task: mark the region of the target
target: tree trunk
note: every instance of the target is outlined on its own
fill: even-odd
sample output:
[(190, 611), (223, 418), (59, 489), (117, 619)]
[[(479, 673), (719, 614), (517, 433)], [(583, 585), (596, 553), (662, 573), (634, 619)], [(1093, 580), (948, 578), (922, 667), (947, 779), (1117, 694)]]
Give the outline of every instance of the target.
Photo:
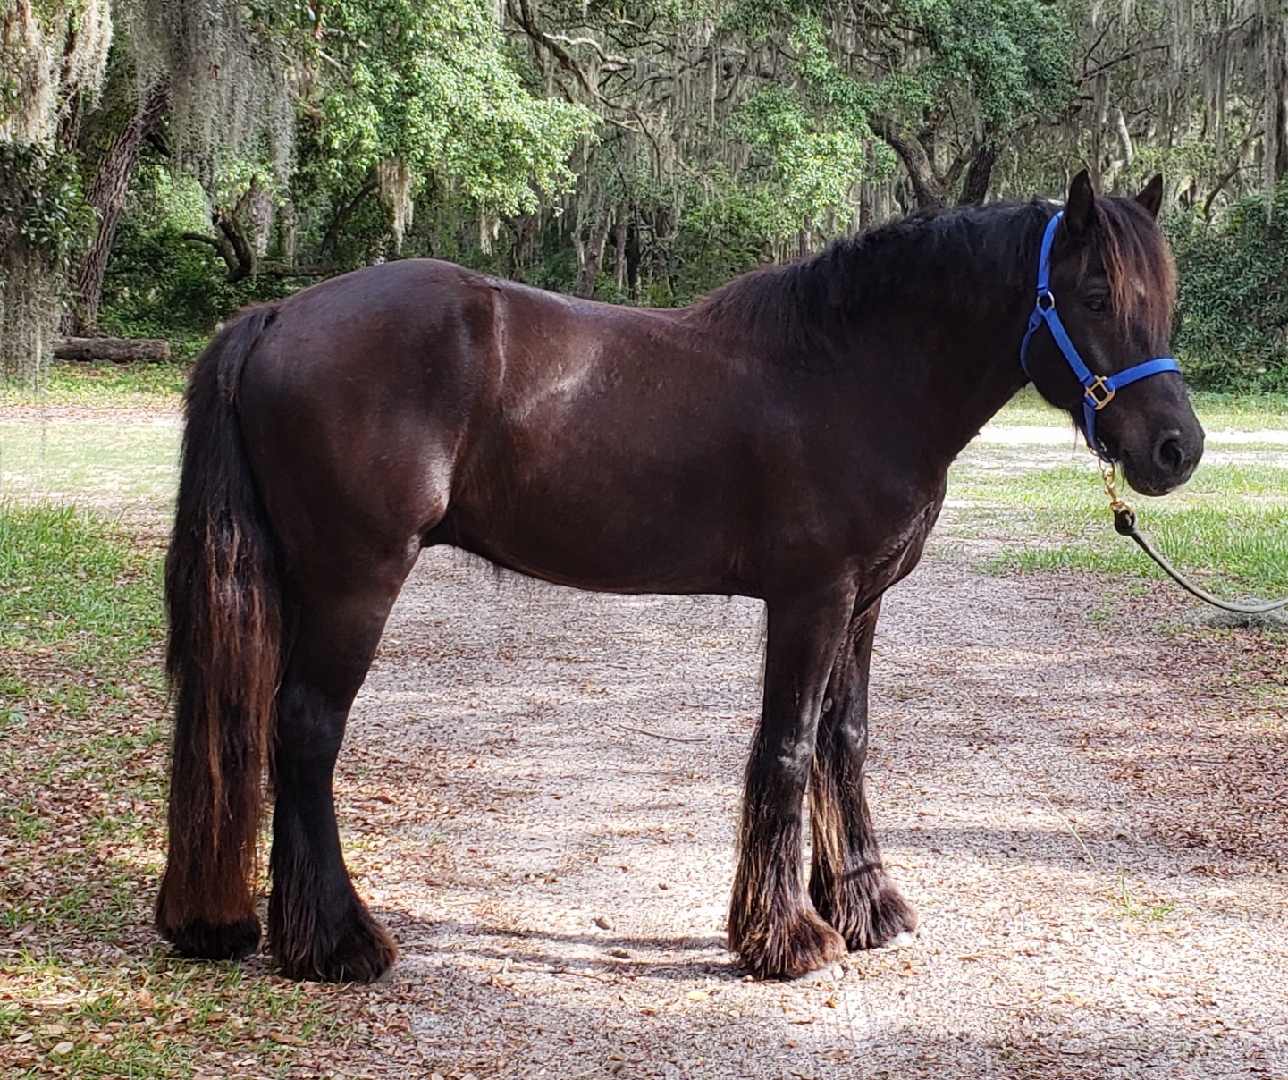
[(105, 272), (131, 179), (144, 138), (163, 113), (169, 101), (169, 83), (162, 79), (142, 95), (131, 119), (113, 141), (104, 155), (86, 196), (87, 201), (96, 211), (99, 227), (91, 245), (73, 271), (70, 283), (74, 308), (69, 317), (69, 330), (81, 334), (96, 330)]
[(960, 205), (982, 205), (986, 199), (991, 180), (991, 174), (998, 155), (998, 146), (991, 133), (987, 132), (979, 143), (969, 166), (959, 201)]
[(626, 294), (627, 276), (627, 253), (626, 249), (627, 241), (628, 223), (625, 209), (619, 209), (617, 222), (614, 237), (614, 277), (616, 290), (621, 295)]
[(582, 258), (575, 293), (579, 297), (589, 298), (593, 297), (610, 225), (608, 214), (602, 211), (593, 222), (588, 240), (580, 252)]
[(870, 227), (874, 219), (874, 206), (873, 187), (870, 181), (864, 180), (860, 186), (856, 225), (858, 231), (862, 231)]
[(1274, 35), (1269, 44), (1269, 58), (1271, 65), (1271, 77), (1269, 81), (1272, 91), (1271, 109), (1274, 140), (1273, 174), (1276, 184), (1288, 176), (1288, 24), (1281, 13), (1274, 29)]
[[(258, 255), (246, 229), (246, 216), (252, 200), (260, 189), (257, 175), (253, 176), (249, 186), (230, 211), (225, 211), (216, 205), (212, 213), (212, 222), (225, 239), (226, 247), (221, 250), (229, 267), (228, 282), (232, 284), (257, 275), (258, 269)], [(228, 262), (227, 252), (232, 252), (235, 262)]]
[(322, 241), (319, 253), (319, 262), (334, 261), (334, 251), (342, 231), (364, 200), (377, 191), (378, 183), (374, 172), (368, 176), (353, 197), (346, 203), (335, 210)]
[(641, 254), (638, 227), (633, 221), (628, 225), (626, 240), (626, 279), (629, 296), (633, 302), (637, 303), (641, 300), (640, 281), (640, 272)]
[(881, 120), (872, 122), (877, 134), (887, 142), (900, 158), (909, 176), (919, 208), (943, 207), (947, 201), (925, 148), (913, 135), (892, 119)]

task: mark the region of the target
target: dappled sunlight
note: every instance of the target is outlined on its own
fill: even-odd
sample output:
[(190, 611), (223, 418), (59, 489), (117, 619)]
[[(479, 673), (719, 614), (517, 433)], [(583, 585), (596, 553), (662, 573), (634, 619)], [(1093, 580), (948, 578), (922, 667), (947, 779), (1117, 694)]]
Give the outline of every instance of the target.
[[(893, 878), (923, 916), (914, 947), (859, 954), (807, 985), (748, 983), (723, 944), (743, 767), (759, 707), (763, 606), (747, 599), (592, 596), (514, 577), (442, 550), (426, 553), (398, 605), (351, 722), (336, 784), (343, 843), (358, 889), (396, 936), (403, 955), (386, 982), (355, 989), (284, 983), (262, 953), (239, 965), (176, 961), (150, 928), (162, 852), (167, 723), (159, 671), (159, 620), (128, 617), (148, 589), (157, 605), (156, 542), (128, 550), (123, 530), (53, 513), (40, 549), (58, 572), (15, 600), (0, 675), (0, 866), (0, 1067), (105, 1075), (322, 1073), (337, 1052), (411, 1076), (451, 1067), (483, 1077), (559, 1067), (574, 1039), (587, 1076), (657, 1072), (659, 1037), (679, 1068), (721, 1077), (756, 1053), (803, 1077), (903, 1074), (1102, 1077), (1104, 1062), (1156, 1066), (1183, 1078), (1276, 1064), (1287, 1034), (1276, 989), (1288, 976), (1278, 864), (1288, 839), (1286, 679), (1278, 636), (1194, 625), (1186, 601), (1136, 579), (1071, 573), (979, 576), (947, 540), (933, 543), (924, 567), (888, 595), (875, 649), (869, 786), (876, 826)], [(164, 527), (166, 443), (178, 430), (141, 426), (29, 456), (26, 485)], [(989, 444), (967, 452), (957, 513), (996, 512), (996, 523), (950, 517), (950, 531), (1002, 537), (1047, 497), (1059, 508), (1099, 505), (1094, 473), (1070, 446)], [(1257, 458), (1216, 464), (1163, 506), (1193, 506), (1208, 497), (1279, 500), (1280, 465)], [(1036, 496), (1009, 481), (1009, 454), (1043, 462), (1022, 472)], [(119, 473), (95, 504), (95, 461)], [(4, 441), (0, 469), (19, 460)]]
[[(895, 880), (922, 912), (920, 939), (912, 949), (851, 955), (838, 971), (804, 987), (744, 983), (722, 943), (743, 763), (758, 703), (760, 605), (712, 598), (590, 598), (529, 583), (495, 585), (486, 568), (435, 552), (424, 558), (394, 612), (380, 658), (358, 700), (340, 767), (340, 809), (352, 866), (404, 951), (384, 1001), (416, 1000), (404, 1014), (419, 1051), (438, 1061), (455, 1045), (480, 1068), (521, 1061), (535, 1068), (562, 1038), (577, 1038), (590, 1060), (630, 1061), (630, 1039), (664, 1019), (688, 1062), (706, 1045), (720, 1062), (773, 1039), (783, 1064), (813, 1077), (848, 1067), (899, 1070), (930, 1055), (959, 1070), (1080, 1062), (1135, 1061), (1221, 1071), (1268, 1058), (1285, 1032), (1275, 991), (1288, 958), (1276, 929), (1282, 892), (1264, 859), (1277, 842), (1236, 811), (1225, 827), (1246, 837), (1241, 853), (1176, 834), (1124, 765), (1146, 768), (1183, 750), (1182, 717), (1228, 725), (1222, 673), (1183, 640), (1147, 629), (1171, 594), (1094, 598), (1106, 613), (1091, 623), (1081, 576), (980, 577), (934, 559), (889, 595), (873, 658), (873, 743), (869, 781), (876, 827)], [(1283, 776), (1281, 736), (1248, 790), (1268, 794), (1260, 778)], [(508, 1037), (495, 1046), (471, 1015), (502, 1017)], [(1204, 813), (1214, 821), (1233, 809), (1216, 801)]]

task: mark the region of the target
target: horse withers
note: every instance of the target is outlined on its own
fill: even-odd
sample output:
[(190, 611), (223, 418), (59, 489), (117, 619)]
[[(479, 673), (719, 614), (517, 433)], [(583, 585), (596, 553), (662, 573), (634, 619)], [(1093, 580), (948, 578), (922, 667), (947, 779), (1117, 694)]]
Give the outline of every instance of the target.
[[(350, 273), (244, 314), (220, 333), (196, 363), (188, 392), (181, 480), (165, 582), (171, 628), (167, 660), (176, 706), (167, 862), (157, 907), (158, 928), (185, 956), (242, 957), (260, 940), (252, 890), (264, 770), (275, 792), (267, 939), (280, 970), (298, 979), (372, 980), (390, 966), (396, 948), (354, 891), (341, 854), (331, 788), (347, 717), (400, 588), (423, 547), (451, 544), (513, 571), (577, 588), (621, 593), (736, 594), (763, 599), (768, 619), (762, 712), (748, 761), (728, 945), (756, 977), (794, 977), (915, 929), (917, 915), (885, 873), (864, 793), (869, 662), (882, 593), (914, 568), (943, 502), (948, 466), (989, 418), (1031, 378), (1048, 401), (1081, 420), (1089, 394), (1096, 403), (1094, 445), (1141, 493), (1162, 494), (1187, 480), (1201, 455), (1203, 435), (1176, 371), (1137, 368), (1165, 352), (1175, 286), (1166, 245), (1156, 226), (1161, 177), (1134, 199), (1096, 198), (1085, 172), (1074, 179), (1064, 209), (1042, 201), (924, 212), (837, 243), (813, 259), (747, 274), (687, 310), (627, 309), (554, 295), (433, 260), (405, 260)], [(1062, 333), (1089, 374), (1081, 375), (1051, 326), (1029, 327), (1042, 261)], [(813, 867), (803, 879), (804, 799), (809, 792)], [(1106, 392), (1107, 380), (1134, 370), (1136, 381)]]

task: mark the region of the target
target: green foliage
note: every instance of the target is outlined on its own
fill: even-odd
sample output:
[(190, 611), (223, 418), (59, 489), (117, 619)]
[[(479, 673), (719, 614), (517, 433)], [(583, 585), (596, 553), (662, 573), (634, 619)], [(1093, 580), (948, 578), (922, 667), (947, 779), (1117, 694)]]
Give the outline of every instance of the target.
[[(898, 115), (918, 124), (942, 109), (965, 106), (962, 120), (972, 124), (977, 119), (1000, 132), (1011, 128), (1021, 117), (1058, 114), (1073, 98), (1073, 35), (1058, 7), (1040, 0), (903, 0), (863, 5), (864, 13), (875, 25), (888, 28), (857, 54), (868, 74), (856, 78), (849, 53), (850, 70), (841, 69), (837, 47), (830, 43), (823, 21), (814, 14), (798, 18), (790, 37), (797, 69), (813, 97), (851, 130), (860, 130), (875, 116)], [(763, 4), (744, 17), (749, 24), (769, 33)]]
[(221, 321), (248, 303), (279, 297), (289, 290), (280, 278), (260, 276), (229, 284), (227, 268), (211, 246), (183, 239), (182, 231), (167, 223), (150, 229), (128, 219), (121, 226), (105, 280), (100, 325), (106, 332), (125, 337), (158, 337), (168, 340), (176, 357), (187, 358), (199, 352)]
[[(20, 245), (29, 252), (40, 252), (49, 265), (60, 266), (78, 248), (94, 218), (85, 203), (75, 159), (32, 145), (0, 141), (0, 240), (8, 247)], [(0, 260), (0, 274), (8, 260)]]
[(684, 223), (672, 242), (670, 251), (674, 264), (669, 283), (669, 299), (676, 304), (690, 304), (702, 295), (756, 265), (769, 262), (774, 249), (768, 239), (783, 230), (786, 224), (781, 205), (770, 187), (734, 184), (725, 177), (726, 182), (714, 185), (708, 196), (690, 209)]
[(916, 26), (929, 56), (915, 67), (927, 98), (937, 102), (965, 90), (976, 103), (982, 119), (1002, 130), (1009, 128), (1022, 114), (1055, 115), (1072, 99), (1074, 91), (1072, 57), (1074, 38), (1063, 12), (1052, 3), (1033, 0), (905, 0), (895, 11)]
[(1245, 197), (1220, 218), (1209, 224), (1196, 214), (1176, 215), (1165, 223), (1175, 251), (1179, 274), (1178, 319), (1174, 340), (1191, 386), (1206, 390), (1288, 392), (1288, 246), (1285, 242), (1285, 224), (1288, 220), (1288, 185), (1285, 181), (1276, 191), (1272, 214), (1268, 215), (1264, 197)]
[(35, 386), (42, 379), (49, 362), (48, 342), (56, 327), (63, 275), (94, 220), (83, 198), (75, 159), (34, 145), (0, 141), (0, 384), (21, 381)]
[(759, 225), (763, 236), (780, 236), (791, 233), (828, 211), (848, 216), (853, 186), (862, 179), (883, 178), (893, 170), (893, 154), (868, 133), (845, 127), (829, 129), (808, 115), (800, 98), (784, 88), (767, 89), (750, 100), (733, 120), (732, 129), (752, 147), (762, 152), (764, 162), (772, 166), (771, 188), (759, 202), (764, 213)]
[(475, 0), (347, 0), (325, 6), (326, 34), (318, 48), (319, 66), (328, 76), (318, 84), (319, 143), (330, 153), (338, 172), (367, 169), (390, 157), (403, 161), (417, 178), (430, 177), (458, 187), (483, 210), (500, 214), (535, 209), (540, 191), (556, 192), (567, 188), (573, 178), (566, 161), (574, 140), (590, 134), (594, 119), (584, 107), (529, 96), (507, 58), (491, 7)]

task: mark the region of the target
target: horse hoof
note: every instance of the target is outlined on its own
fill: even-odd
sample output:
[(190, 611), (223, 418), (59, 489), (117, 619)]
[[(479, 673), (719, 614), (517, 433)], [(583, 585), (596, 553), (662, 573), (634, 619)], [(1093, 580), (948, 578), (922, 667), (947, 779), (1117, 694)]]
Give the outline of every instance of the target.
[(257, 919), (251, 917), (224, 924), (214, 925), (203, 920), (197, 920), (175, 927), (158, 924), (158, 930), (163, 938), (170, 941), (180, 956), (194, 959), (215, 960), (237, 960), (245, 958), (255, 951), (260, 941), (260, 926)]
[(845, 977), (845, 969), (841, 963), (834, 963), (797, 976), (793, 981), (799, 984), (809, 985), (811, 984), (841, 982)]
[(269, 942), (278, 967), (284, 977), (299, 981), (370, 983), (381, 977), (392, 965), (397, 956), (397, 949), (388, 933), (362, 908), (357, 908), (345, 922), (343, 927), (309, 943), (291, 942), (289, 935), (276, 936)]
[(914, 907), (892, 886), (886, 885), (880, 891), (872, 906), (867, 948), (901, 948), (914, 943), (916, 930), (919, 924), (919, 918)]
[(866, 890), (856, 887), (860, 882), (853, 882), (840, 896), (815, 896), (815, 905), (823, 917), (844, 936), (848, 949), (852, 952), (888, 947), (898, 947), (895, 942), (910, 943), (919, 921), (915, 908), (890, 884), (879, 880), (868, 883)]
[(909, 931), (903, 931), (888, 941), (884, 943), (883, 948), (894, 950), (902, 949), (914, 946), (917, 942), (916, 935)]
[(795, 980), (821, 969), (830, 969), (846, 955), (845, 941), (840, 934), (824, 922), (812, 910), (798, 914), (786, 921), (749, 928), (735, 948), (743, 964), (757, 980)]

